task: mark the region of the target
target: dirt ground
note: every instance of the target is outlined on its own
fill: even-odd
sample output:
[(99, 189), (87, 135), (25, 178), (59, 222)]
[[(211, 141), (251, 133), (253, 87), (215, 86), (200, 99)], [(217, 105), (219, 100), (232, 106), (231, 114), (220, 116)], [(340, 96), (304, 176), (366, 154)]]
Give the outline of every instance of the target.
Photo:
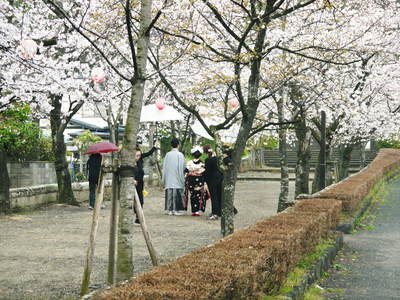
[[(78, 298), (83, 269), (83, 263), (86, 251), (92, 214), (85, 202), (80, 208), (55, 204), (32, 212), (9, 216), (0, 216), (0, 300), (23, 300), (74, 299)], [(163, 191), (150, 187), (149, 194), (145, 199), (144, 211), (154, 244), (162, 262), (181, 256), (199, 247), (213, 243), (221, 238), (219, 221), (208, 221), (205, 216), (200, 217), (184, 216), (166, 216), (163, 210), (164, 204)], [(250, 226), (259, 220), (275, 214), (279, 192), (279, 182), (267, 181), (239, 181), (236, 188), (235, 205), (239, 211), (235, 219), (236, 230)], [(92, 289), (103, 287), (106, 281), (110, 208), (108, 203), (106, 208), (101, 211), (100, 223), (96, 245), (91, 285)], [(140, 227), (135, 226), (135, 240), (134, 246), (135, 260), (135, 275), (151, 268), (151, 263)], [(210, 213), (210, 203), (207, 203), (206, 215)], [(293, 191), (293, 182), (290, 187)]]

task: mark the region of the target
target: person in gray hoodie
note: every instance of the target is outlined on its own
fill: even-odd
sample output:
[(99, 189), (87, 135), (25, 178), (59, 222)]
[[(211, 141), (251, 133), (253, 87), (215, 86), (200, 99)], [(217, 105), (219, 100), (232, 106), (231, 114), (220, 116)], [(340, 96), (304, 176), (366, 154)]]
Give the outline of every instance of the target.
[(165, 209), (168, 215), (183, 215), (185, 210), (184, 195), (184, 188), (185, 180), (184, 176), (185, 170), (185, 162), (184, 155), (178, 150), (180, 143), (177, 138), (173, 138), (171, 141), (172, 150), (167, 153), (164, 159), (163, 166), (163, 175), (162, 179), (165, 191)]

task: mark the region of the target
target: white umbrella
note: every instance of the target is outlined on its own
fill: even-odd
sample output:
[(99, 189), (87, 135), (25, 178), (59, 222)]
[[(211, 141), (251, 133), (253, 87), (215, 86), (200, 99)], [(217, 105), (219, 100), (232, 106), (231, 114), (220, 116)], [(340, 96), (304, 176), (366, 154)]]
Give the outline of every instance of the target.
[(171, 121), (176, 120), (180, 121), (184, 120), (184, 117), (176, 110), (172, 107), (170, 106), (166, 106), (162, 109), (157, 108), (155, 104), (149, 104), (151, 105), (146, 105), (142, 107), (140, 122), (154, 122)]
[[(222, 141), (228, 143), (235, 143), (238, 131), (239, 131), (239, 125), (235, 123), (232, 127), (226, 130), (220, 130), (219, 133)], [(197, 119), (191, 126), (191, 128), (195, 134), (208, 139), (213, 140), (215, 140), (208, 133), (202, 125)], [(217, 120), (205, 119), (204, 120), (207, 126), (214, 125), (218, 124), (219, 122)]]
[(191, 126), (191, 128), (195, 134), (208, 139), (213, 140), (213, 137), (211, 137), (202, 125), (197, 119)]

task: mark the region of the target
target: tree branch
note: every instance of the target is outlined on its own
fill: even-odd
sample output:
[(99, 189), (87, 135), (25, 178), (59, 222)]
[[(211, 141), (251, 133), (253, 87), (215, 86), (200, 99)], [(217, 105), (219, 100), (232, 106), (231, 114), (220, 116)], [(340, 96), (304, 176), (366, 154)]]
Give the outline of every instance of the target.
[(347, 62), (339, 62), (323, 59), (322, 59), (297, 52), (294, 50), (293, 50), (276, 45), (275, 48), (289, 53), (303, 57), (309, 59), (321, 62), (337, 65), (349, 65), (361, 61), (361, 59), (351, 61)]
[(55, 4), (53, 0), (42, 0), (44, 1), (44, 3), (48, 4), (58, 11), (67, 21), (72, 27), (94, 47), (105, 60), (110, 67), (122, 78), (127, 81), (131, 82), (131, 79), (123, 75), (111, 62), (101, 49), (78, 27), (73, 23), (65, 11), (56, 4)]
[(270, 126), (277, 126), (290, 124), (294, 124), (299, 122), (301, 121), (297, 120), (295, 121), (277, 122), (269, 122), (260, 126), (256, 128), (255, 129), (254, 127), (252, 132), (250, 132), (249, 137), (250, 138), (256, 134), (262, 131), (266, 128)]
[(289, 14), (299, 9), (307, 6), (317, 1), (318, 0), (310, 0), (303, 3), (298, 4), (287, 9), (282, 12), (282, 13), (276, 14), (273, 16), (269, 18), (271, 19), (277, 19)]
[(130, 0), (126, 0), (125, 15), (126, 21), (126, 25), (128, 36), (128, 40), (131, 52), (131, 55), (134, 68), (135, 75), (135, 77), (138, 69), (138, 67), (136, 57), (135, 48), (134, 44), (133, 39), (131, 24), (131, 18), (130, 4)]

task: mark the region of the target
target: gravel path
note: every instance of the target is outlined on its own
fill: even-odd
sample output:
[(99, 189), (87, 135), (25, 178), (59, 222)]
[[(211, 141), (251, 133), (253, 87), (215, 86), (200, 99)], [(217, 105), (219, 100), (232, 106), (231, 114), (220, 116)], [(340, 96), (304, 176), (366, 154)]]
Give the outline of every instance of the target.
[(329, 299), (361, 300), (387, 300), (400, 299), (400, 258), (399, 254), (400, 250), (400, 179), (394, 182), (389, 183), (383, 197), (384, 201), (372, 209), (369, 218), (371, 222), (366, 229), (350, 235), (345, 235), (345, 245), (343, 253), (335, 260), (334, 269), (330, 271), (330, 278), (321, 284), (326, 291), (325, 296)]
[[(77, 299), (83, 270), (83, 262), (86, 250), (92, 213), (87, 209), (87, 205), (80, 207), (74, 207), (55, 204), (30, 213), (0, 217), (0, 300), (20, 300)], [(145, 209), (146, 220), (152, 236), (155, 248), (159, 253), (161, 261), (167, 261), (180, 256), (202, 246), (213, 243), (221, 238), (219, 221), (209, 221), (204, 217), (178, 216), (166, 216), (162, 210), (164, 205), (163, 192), (155, 188), (151, 188), (145, 200)], [(249, 226), (264, 218), (275, 214), (279, 192), (279, 182), (261, 181), (242, 181), (237, 183), (235, 198), (235, 206), (240, 210), (235, 219), (236, 230)], [(97, 238), (93, 271), (91, 280), (92, 288), (103, 287), (106, 280), (109, 220), (110, 208), (101, 211), (100, 224)], [(136, 241), (134, 245), (135, 259), (135, 274), (152, 268), (140, 227), (134, 227)], [(210, 203), (208, 203), (206, 214), (210, 213)], [(293, 190), (293, 182), (290, 189)]]

